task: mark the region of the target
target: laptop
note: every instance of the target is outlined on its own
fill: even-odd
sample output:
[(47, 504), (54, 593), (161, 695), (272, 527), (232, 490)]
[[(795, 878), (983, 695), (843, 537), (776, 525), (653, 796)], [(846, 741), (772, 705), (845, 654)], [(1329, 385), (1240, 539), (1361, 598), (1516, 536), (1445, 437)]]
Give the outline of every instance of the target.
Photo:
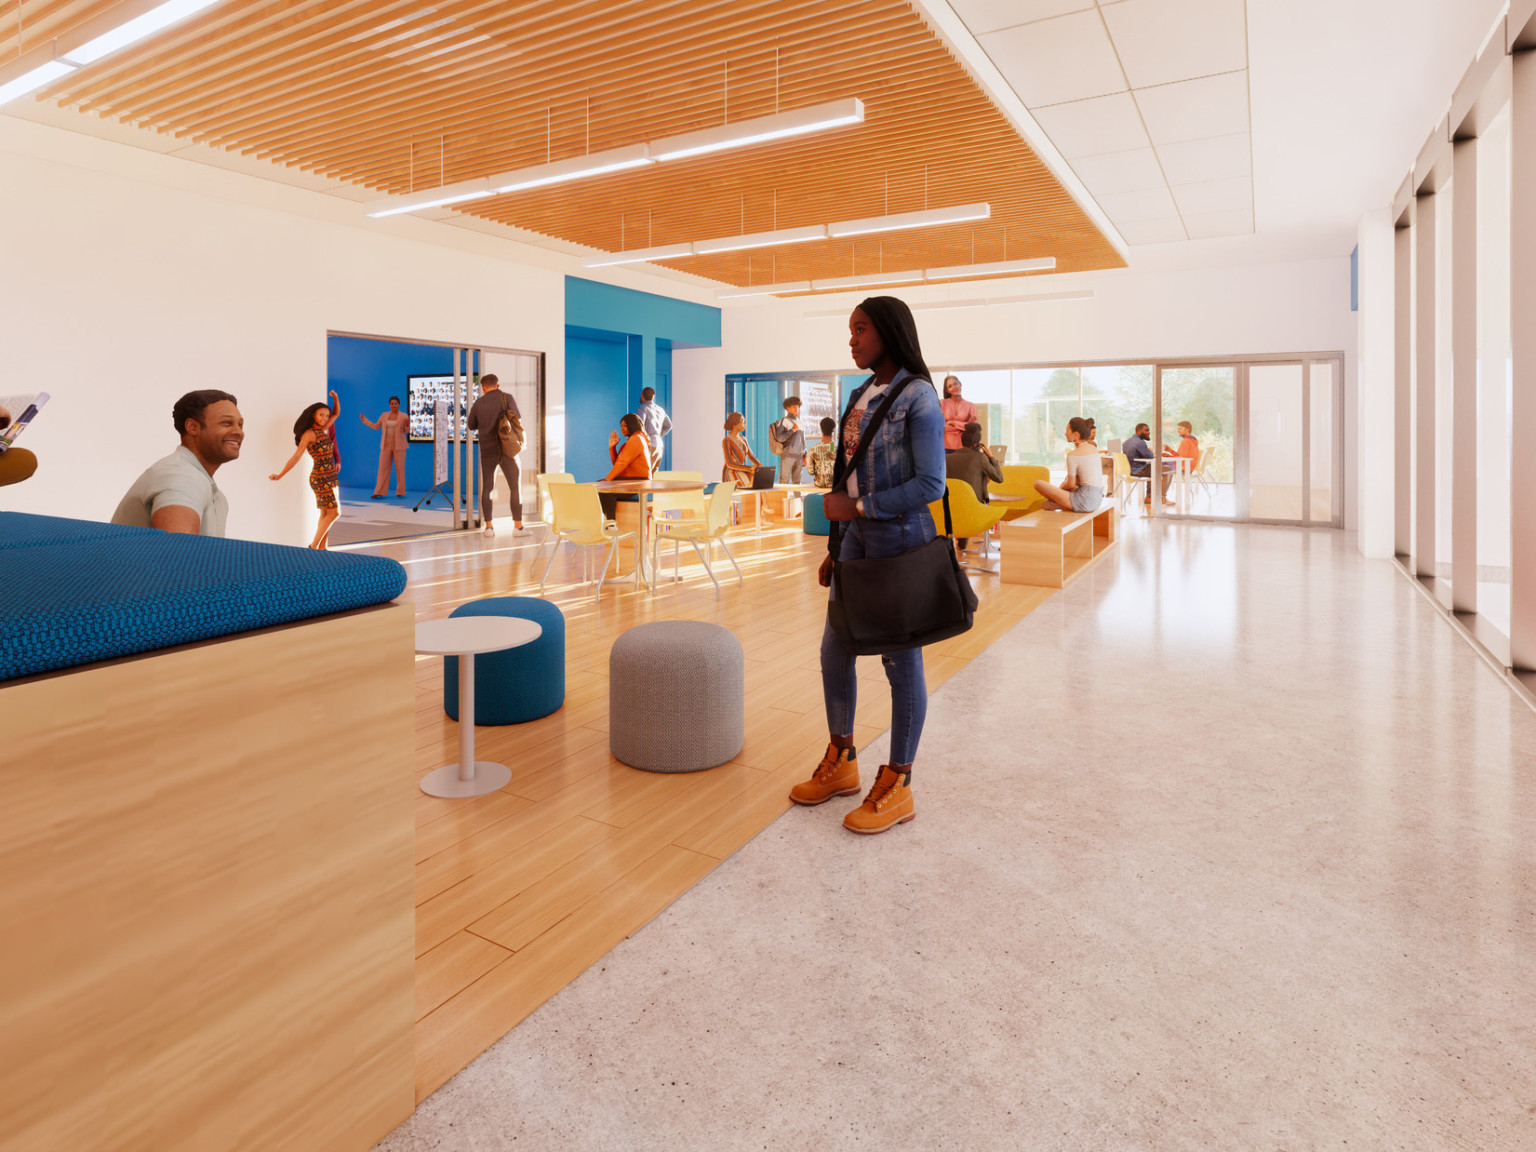
[(755, 467), (753, 481), (751, 487), (754, 491), (774, 488), (777, 468), (771, 464)]

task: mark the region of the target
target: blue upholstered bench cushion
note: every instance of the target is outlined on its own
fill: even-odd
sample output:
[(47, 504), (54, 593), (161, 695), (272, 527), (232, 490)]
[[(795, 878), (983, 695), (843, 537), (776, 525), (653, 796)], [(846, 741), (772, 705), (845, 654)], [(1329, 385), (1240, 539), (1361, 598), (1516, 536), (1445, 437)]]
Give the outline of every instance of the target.
[(5, 614), (3, 640), (0, 644), (0, 681), (386, 602), (398, 596), (406, 586), (406, 571), (394, 560), (13, 513), (0, 513), (0, 603)]

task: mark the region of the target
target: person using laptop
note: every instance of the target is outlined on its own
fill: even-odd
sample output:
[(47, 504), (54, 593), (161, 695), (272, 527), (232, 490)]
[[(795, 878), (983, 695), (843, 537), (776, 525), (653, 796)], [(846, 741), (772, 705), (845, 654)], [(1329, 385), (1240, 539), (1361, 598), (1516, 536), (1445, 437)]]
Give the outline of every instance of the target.
[(741, 412), (733, 412), (727, 415), (724, 427), (726, 434), (722, 443), (724, 462), (721, 481), (736, 481), (740, 488), (753, 488), (757, 468), (764, 467), (752, 451), (745, 435), (745, 419)]

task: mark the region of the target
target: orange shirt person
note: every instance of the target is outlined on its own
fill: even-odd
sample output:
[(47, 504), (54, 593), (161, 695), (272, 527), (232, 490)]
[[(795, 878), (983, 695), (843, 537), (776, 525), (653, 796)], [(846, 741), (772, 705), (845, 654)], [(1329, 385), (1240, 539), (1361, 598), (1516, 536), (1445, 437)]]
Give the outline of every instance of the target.
[[(1192, 434), (1192, 424), (1187, 421), (1181, 421), (1176, 425), (1182, 440), (1176, 449), (1164, 445), (1163, 454), (1167, 457), (1188, 459), (1189, 463), (1182, 468), (1186, 475), (1197, 465), (1199, 454), (1199, 442)], [(1167, 499), (1166, 488), (1163, 503), (1172, 505), (1173, 501)]]
[[(627, 414), (621, 418), (621, 427), (625, 440), (619, 445), (620, 431), (610, 432), (609, 447), (612, 466), (604, 480), (647, 479), (651, 476), (651, 461), (648, 439), (643, 435), (641, 421), (636, 414)], [(603, 492), (600, 496), (606, 519), (614, 518), (620, 494)]]

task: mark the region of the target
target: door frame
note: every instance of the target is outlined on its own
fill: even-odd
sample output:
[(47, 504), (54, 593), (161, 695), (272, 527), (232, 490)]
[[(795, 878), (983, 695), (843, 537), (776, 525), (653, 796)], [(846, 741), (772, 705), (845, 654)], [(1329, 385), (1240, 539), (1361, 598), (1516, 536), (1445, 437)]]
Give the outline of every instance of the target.
[[(1343, 442), (1345, 408), (1344, 355), (1336, 353), (1275, 354), (1154, 360), (1154, 387), (1153, 391), (1154, 435), (1159, 444), (1164, 442), (1163, 409), (1163, 372), (1168, 369), (1227, 367), (1233, 368), (1233, 459), (1236, 507), (1233, 517), (1164, 513), (1158, 500), (1151, 501), (1152, 514), (1182, 521), (1239, 522), (1288, 526), (1342, 528), (1345, 508)], [(1302, 499), (1300, 520), (1250, 516), (1250, 461), (1251, 463), (1249, 367), (1253, 365), (1301, 366)], [(1311, 517), (1312, 449), (1312, 365), (1319, 363), (1332, 364), (1331, 485), (1330, 518), (1316, 521)]]

